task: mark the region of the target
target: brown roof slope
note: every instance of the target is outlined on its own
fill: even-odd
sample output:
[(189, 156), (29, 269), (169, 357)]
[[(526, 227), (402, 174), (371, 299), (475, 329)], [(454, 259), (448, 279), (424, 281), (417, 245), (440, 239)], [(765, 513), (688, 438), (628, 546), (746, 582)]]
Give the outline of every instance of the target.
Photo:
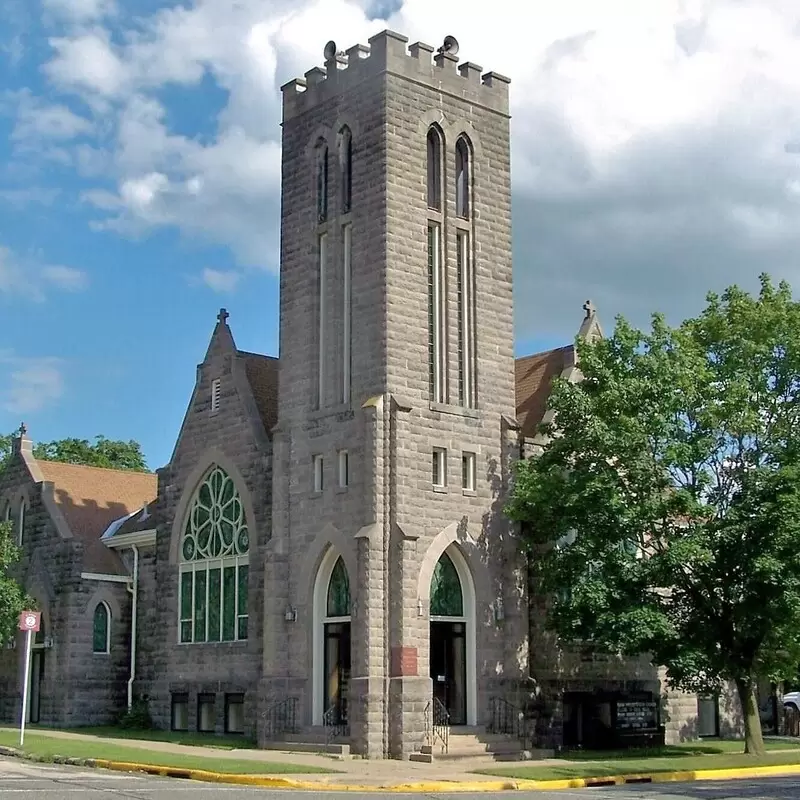
[(106, 548), (99, 540), (111, 522), (134, 511), (155, 498), (157, 493), (157, 478), (155, 474), (100, 468), (41, 460), (36, 460), (45, 481), (54, 483), (54, 498), (75, 538), (84, 544), (84, 568), (88, 571), (109, 574), (124, 574), (125, 570), (118, 556)]
[(258, 411), (268, 435), (271, 436), (272, 429), (277, 422), (278, 412), (278, 372), (279, 358), (241, 351), (237, 353), (244, 358), (246, 374), (253, 394)]
[(515, 359), (516, 399), (516, 414), (522, 436), (534, 438), (546, 412), (553, 381), (572, 361), (574, 356), (574, 345), (563, 347)]

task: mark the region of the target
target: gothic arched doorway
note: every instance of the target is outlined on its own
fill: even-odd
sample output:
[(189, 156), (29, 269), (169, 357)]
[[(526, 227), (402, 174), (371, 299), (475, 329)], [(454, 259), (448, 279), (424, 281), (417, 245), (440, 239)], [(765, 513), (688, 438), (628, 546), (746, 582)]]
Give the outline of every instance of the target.
[(314, 724), (345, 726), (348, 720), (349, 690), (351, 671), (351, 602), (349, 578), (344, 560), (334, 550), (329, 550), (320, 566), (314, 592), (315, 629), (314, 634), (314, 686), (312, 715)]
[(432, 575), (430, 589), (430, 640), (429, 655), (430, 673), (433, 684), (433, 696), (447, 709), (451, 725), (474, 724), (475, 706), (474, 592), (466, 564), (458, 551), (452, 546), (439, 559)]
[(40, 722), (41, 712), (41, 696), (44, 679), (45, 666), (46, 636), (45, 623), (43, 615), (40, 619), (40, 629), (36, 632), (32, 643), (30, 671), (28, 693), (28, 708), (27, 723), (36, 724)]

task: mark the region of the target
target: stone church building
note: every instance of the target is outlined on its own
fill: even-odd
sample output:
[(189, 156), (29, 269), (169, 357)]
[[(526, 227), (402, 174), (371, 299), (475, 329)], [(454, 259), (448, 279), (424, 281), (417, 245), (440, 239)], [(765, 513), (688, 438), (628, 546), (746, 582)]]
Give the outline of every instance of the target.
[[(516, 528), (502, 514), (514, 462), (534, 452), (553, 377), (576, 374), (573, 346), (515, 359), (513, 331), (509, 79), (454, 56), (387, 30), (345, 51), (326, 48), (326, 62), (283, 86), (280, 312), (280, 359), (238, 350), (224, 310), (219, 315), (169, 463), (151, 476), (36, 461), (24, 431), (16, 441), (13, 463), (0, 481), (0, 512), (17, 522), (24, 555), (18, 572), (44, 612), (43, 670), (32, 720), (59, 726), (109, 722), (135, 698), (142, 699), (159, 728), (253, 735), (266, 747), (286, 741), (344, 743), (363, 757), (410, 757), (430, 747), (488, 730), (527, 749), (626, 741), (666, 732), (669, 741), (731, 730), (737, 711), (725, 700), (670, 693), (652, 664), (559, 649), (543, 628), (545, 603), (530, 583)], [(0, 654), (0, 712), (6, 720), (18, 715), (21, 639)], [(579, 336), (601, 335), (595, 312), (588, 304)]]

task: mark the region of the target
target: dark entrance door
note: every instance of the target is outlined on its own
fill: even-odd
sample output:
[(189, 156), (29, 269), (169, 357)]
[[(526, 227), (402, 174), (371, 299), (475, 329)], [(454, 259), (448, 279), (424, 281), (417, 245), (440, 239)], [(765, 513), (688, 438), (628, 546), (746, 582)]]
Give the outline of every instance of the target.
[(430, 632), (430, 672), (433, 684), (433, 696), (441, 702), (450, 714), (450, 725), (467, 725), (466, 702), (466, 626), (464, 622), (432, 621)]
[(34, 724), (40, 722), (41, 699), (41, 688), (44, 676), (44, 660), (45, 654), (43, 649), (33, 649), (31, 655), (30, 682), (29, 692), (28, 717), (27, 722)]
[(348, 721), (348, 699), (351, 668), (351, 627), (350, 622), (325, 623), (324, 668), (325, 672), (324, 691), (324, 711), (332, 713), (334, 719), (326, 720), (326, 724), (341, 725)]

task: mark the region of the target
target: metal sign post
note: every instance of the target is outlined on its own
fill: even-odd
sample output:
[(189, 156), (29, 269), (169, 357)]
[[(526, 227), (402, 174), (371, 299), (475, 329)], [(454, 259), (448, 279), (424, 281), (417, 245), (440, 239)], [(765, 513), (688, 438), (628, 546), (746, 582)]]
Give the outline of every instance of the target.
[(23, 683), (22, 692), (22, 707), (20, 727), (20, 738), (19, 743), (21, 748), (23, 746), (26, 720), (28, 711), (29, 691), (31, 656), (33, 633), (40, 631), (40, 624), (41, 616), (40, 612), (32, 611), (25, 611), (20, 614), (19, 621), (19, 630), (26, 632), (25, 658)]

